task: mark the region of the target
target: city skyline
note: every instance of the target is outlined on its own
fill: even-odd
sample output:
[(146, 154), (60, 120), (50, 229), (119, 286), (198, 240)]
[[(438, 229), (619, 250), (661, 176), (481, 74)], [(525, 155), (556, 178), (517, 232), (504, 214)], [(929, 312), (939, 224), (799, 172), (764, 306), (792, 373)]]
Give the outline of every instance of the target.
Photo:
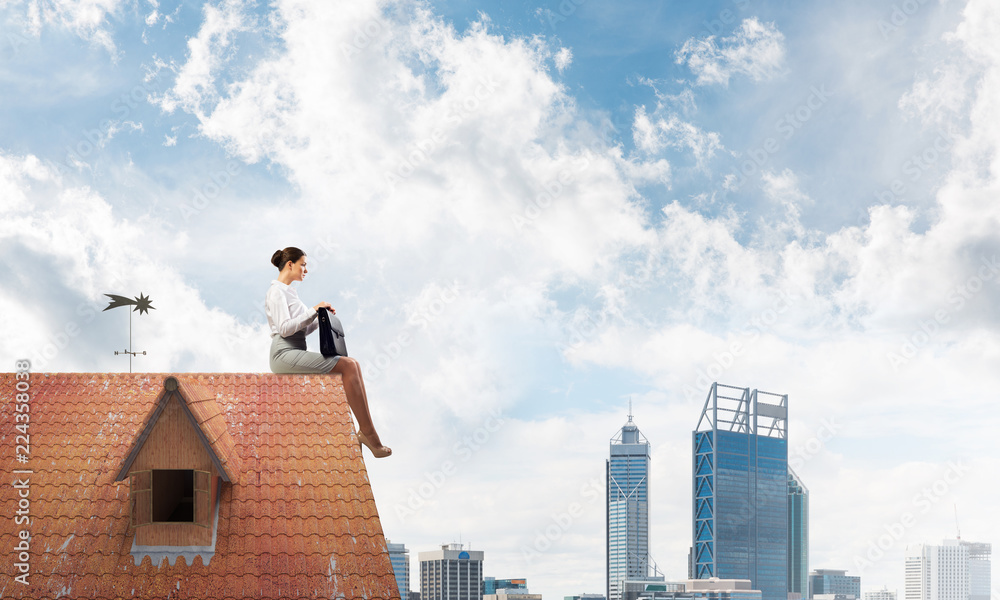
[[(650, 573), (639, 574), (651, 566), (656, 571), (655, 562), (648, 553), (648, 487), (650, 442), (641, 432), (633, 419), (633, 406), (630, 398), (626, 422), (611, 440), (611, 455), (605, 466), (608, 484), (607, 511), (606, 599), (620, 598), (621, 592), (613, 582), (614, 575), (641, 580)], [(756, 437), (752, 432), (760, 430), (762, 436), (783, 441), (787, 438), (788, 400), (786, 396), (713, 382), (694, 433), (692, 453), (693, 534), (697, 542), (702, 528), (698, 524), (708, 518), (702, 512), (704, 502), (698, 492), (712, 469), (704, 470), (704, 454), (714, 451), (714, 444), (706, 445), (705, 432), (698, 432), (709, 421), (712, 433), (718, 436), (718, 423), (743, 436)], [(863, 592), (878, 597), (890, 593), (884, 584), (861, 588), (861, 577), (847, 574), (848, 569), (809, 568), (808, 501), (809, 493), (793, 470), (786, 466), (787, 495), (780, 500), (787, 505), (787, 527), (780, 532), (786, 534), (787, 564), (783, 576), (787, 578), (789, 593), (795, 579), (805, 583), (802, 598), (808, 600), (814, 594), (846, 594), (860, 600)], [(968, 600), (990, 600), (990, 544), (963, 542), (958, 538), (944, 541), (946, 547), (966, 548), (966, 555), (985, 556), (985, 560), (971, 561), (974, 585), (966, 585)], [(920, 543), (906, 548), (907, 556), (927, 546), (931, 550), (924, 560), (937, 565), (937, 547)], [(917, 594), (904, 600), (961, 600), (961, 595), (923, 596)], [(698, 557), (689, 555), (695, 570), (694, 578), (720, 577), (715, 571), (698, 573)], [(796, 564), (793, 554), (794, 544), (805, 542), (805, 548)], [(907, 558), (904, 566), (909, 589), (911, 585), (912, 559)], [(464, 544), (451, 542), (440, 547), (461, 550)], [(688, 580), (690, 576), (665, 577), (666, 582)], [(732, 567), (727, 567), (728, 575), (720, 578), (737, 579)], [(616, 567), (613, 557), (626, 556)], [(731, 446), (731, 441), (720, 438), (720, 444)], [(817, 586), (813, 578), (826, 584)], [(758, 406), (758, 393), (764, 400)], [(720, 397), (718, 388), (725, 390)]]
[(366, 463), (383, 533), (415, 552), (455, 539), (488, 548), (487, 574), (527, 578), (537, 594), (599, 592), (605, 588), (607, 437), (624, 422), (629, 398), (650, 448), (649, 552), (667, 579), (684, 577), (691, 540), (691, 429), (713, 380), (789, 395), (788, 463), (810, 491), (811, 568), (845, 569), (868, 585), (903, 591), (906, 546), (957, 535), (956, 505), (964, 539), (1000, 540), (993, 502), (1000, 494), (994, 390), (1000, 388), (1000, 126), (1000, 7), (995, 0), (837, 0), (820, 3), (756, 0), (690, 2), (557, 0), (361, 0), (9, 1), (0, 3), (0, 308), (0, 369), (29, 358), (33, 374), (128, 372), (129, 315), (107, 307), (107, 293), (153, 298), (156, 309), (131, 320), (135, 373), (270, 373), (264, 294), (277, 273), (269, 260), (276, 249), (296, 245), (308, 255), (308, 275), (292, 286), (308, 306), (327, 301), (335, 308), (363, 373), (373, 422), (393, 456)]

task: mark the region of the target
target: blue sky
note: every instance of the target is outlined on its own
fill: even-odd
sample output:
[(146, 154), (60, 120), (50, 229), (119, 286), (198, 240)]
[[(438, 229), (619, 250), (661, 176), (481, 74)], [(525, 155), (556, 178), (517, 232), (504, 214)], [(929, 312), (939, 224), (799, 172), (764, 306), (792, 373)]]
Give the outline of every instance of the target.
[[(1000, 12), (989, 0), (801, 3), (728, 0), (717, 2), (250, 2), (14, 1), (0, 5), (0, 244), (5, 268), (0, 271), (0, 351), (8, 364), (27, 355), (39, 371), (123, 371), (129, 366), (112, 352), (127, 344), (126, 314), (102, 313), (105, 293), (150, 295), (157, 310), (134, 319), (135, 369), (153, 372), (268, 371), (263, 294), (275, 273), (268, 261), (274, 249), (294, 244), (308, 252), (310, 272), (298, 291), (307, 302), (331, 301), (349, 330), (351, 353), (363, 363), (378, 430), (395, 455), (368, 465), (385, 532), (415, 553), (461, 538), (486, 551), (488, 576), (527, 577), (532, 589), (549, 597), (604, 590), (603, 507), (589, 492), (632, 398), (637, 423), (653, 446), (651, 552), (668, 578), (683, 578), (690, 535), (690, 437), (711, 380), (790, 395), (790, 446), (812, 495), (812, 566), (860, 573), (864, 589), (900, 589), (905, 546), (952, 536), (957, 505), (966, 539), (993, 541), (999, 531), (992, 513), (998, 450), (992, 425), (1000, 346), (997, 290), (1000, 48), (995, 41)], [(969, 467), (880, 559), (865, 564), (866, 553), (924, 489), (942, 480), (957, 461)], [(550, 524), (575, 501), (584, 513), (549, 541), (539, 559), (526, 559)], [(416, 502), (414, 496), (450, 460), (457, 470)], [(488, 439), (462, 451), (470, 431)]]

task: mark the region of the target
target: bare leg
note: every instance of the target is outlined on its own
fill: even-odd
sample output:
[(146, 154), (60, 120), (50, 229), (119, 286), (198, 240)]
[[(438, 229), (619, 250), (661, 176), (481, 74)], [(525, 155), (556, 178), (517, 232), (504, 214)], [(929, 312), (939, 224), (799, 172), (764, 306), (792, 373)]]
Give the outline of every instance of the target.
[[(358, 422), (359, 432), (368, 442), (374, 454), (379, 455), (374, 449), (383, 448), (391, 453), (388, 448), (383, 447), (378, 435), (372, 422), (360, 366), (355, 359), (348, 357), (341, 357), (331, 371), (341, 374), (343, 383), (349, 406)], [(380, 453), (384, 456), (388, 453)]]

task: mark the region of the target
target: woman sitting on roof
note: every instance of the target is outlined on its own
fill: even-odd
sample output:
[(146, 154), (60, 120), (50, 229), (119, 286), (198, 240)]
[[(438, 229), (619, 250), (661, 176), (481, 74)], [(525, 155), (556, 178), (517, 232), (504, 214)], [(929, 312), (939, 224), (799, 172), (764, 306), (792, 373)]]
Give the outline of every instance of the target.
[(323, 307), (335, 312), (329, 303), (321, 302), (310, 309), (299, 298), (295, 289), (290, 286), (292, 281), (302, 281), (307, 272), (305, 252), (297, 248), (289, 247), (273, 253), (271, 261), (280, 271), (278, 278), (271, 283), (266, 295), (265, 309), (272, 336), (270, 352), (270, 365), (272, 372), (293, 374), (334, 372), (341, 374), (348, 403), (358, 422), (358, 439), (378, 458), (389, 456), (392, 449), (382, 445), (371, 419), (360, 366), (355, 359), (345, 356), (325, 357), (319, 353), (307, 351), (306, 336), (318, 328), (318, 308)]

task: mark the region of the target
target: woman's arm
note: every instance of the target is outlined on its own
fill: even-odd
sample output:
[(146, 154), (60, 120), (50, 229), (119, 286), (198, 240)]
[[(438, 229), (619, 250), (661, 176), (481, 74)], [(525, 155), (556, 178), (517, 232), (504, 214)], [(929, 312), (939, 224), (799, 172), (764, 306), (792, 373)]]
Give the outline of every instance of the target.
[(283, 337), (289, 337), (317, 318), (317, 313), (315, 309), (306, 311), (294, 319), (290, 315), (288, 299), (279, 287), (271, 287), (268, 292), (266, 300), (268, 310), (271, 315), (279, 334)]
[[(319, 326), (319, 322), (318, 317), (317, 319), (308, 323), (305, 330), (306, 335), (310, 334), (317, 330)], [(331, 314), (335, 314), (335, 311), (332, 307), (328, 302), (320, 302), (311, 309), (318, 314), (318, 309), (321, 307), (328, 309), (331, 313)]]
[[(319, 318), (313, 320), (306, 324), (304, 332), (307, 336), (317, 330), (319, 326)], [(318, 315), (318, 310), (312, 311)]]

